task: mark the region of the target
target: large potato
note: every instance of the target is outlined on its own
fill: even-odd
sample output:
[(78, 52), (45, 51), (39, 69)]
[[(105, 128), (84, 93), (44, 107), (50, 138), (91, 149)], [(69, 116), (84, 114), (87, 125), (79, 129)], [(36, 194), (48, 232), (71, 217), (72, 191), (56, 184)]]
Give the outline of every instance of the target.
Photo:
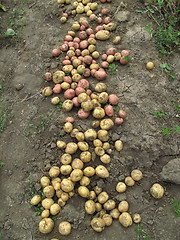
[(118, 209), (116, 208), (110, 211), (110, 215), (115, 219), (118, 219), (120, 215), (120, 213)]
[(88, 143), (86, 142), (78, 142), (78, 144), (77, 144), (80, 150), (83, 151), (88, 151), (89, 147)]
[(31, 199), (30, 204), (33, 205), (37, 205), (41, 200), (41, 196), (40, 195), (36, 195)]
[(105, 210), (109, 211), (115, 208), (116, 204), (114, 200), (110, 199), (106, 202), (105, 202), (103, 206)]
[(50, 218), (45, 218), (41, 220), (39, 224), (39, 231), (44, 234), (50, 233), (53, 229), (54, 227), (54, 223), (52, 219)]
[(47, 210), (49, 210), (52, 204), (53, 205), (54, 204), (54, 200), (51, 198), (46, 198), (42, 200), (42, 207), (46, 209)]
[(74, 190), (74, 185), (72, 181), (68, 179), (63, 179), (61, 183), (61, 189), (65, 192), (70, 192)]
[(82, 170), (78, 169), (74, 169), (71, 173), (70, 175), (70, 179), (74, 182), (80, 181), (83, 175), (83, 174)]
[(49, 175), (51, 178), (55, 178), (58, 177), (59, 173), (60, 175), (60, 171), (59, 167), (55, 166), (51, 167), (51, 169), (49, 171)]
[(138, 169), (134, 169), (131, 173), (131, 178), (132, 176), (133, 180), (137, 181), (141, 180), (143, 176), (141, 171)]
[(47, 177), (45, 176), (41, 178), (40, 181), (41, 185), (44, 187), (48, 186), (50, 183), (50, 179)]
[(132, 219), (129, 213), (125, 212), (124, 212), (120, 215), (119, 220), (119, 221), (124, 227), (128, 227), (132, 225)]
[(98, 140), (100, 139), (96, 139), (93, 141), (93, 145), (96, 147), (102, 147), (103, 146), (102, 141)]
[(102, 192), (98, 195), (98, 199), (99, 203), (104, 204), (109, 198), (108, 194), (106, 192)]
[(101, 40), (106, 40), (110, 38), (110, 32), (107, 30), (102, 30), (98, 31), (95, 35), (96, 39)]
[(103, 119), (100, 123), (100, 125), (101, 129), (105, 130), (109, 130), (110, 129), (114, 126), (114, 122), (110, 119), (109, 118), (107, 119)]
[(69, 142), (66, 147), (65, 152), (68, 154), (73, 154), (77, 151), (78, 147), (78, 145), (77, 144), (73, 142)]
[(87, 100), (81, 103), (81, 107), (82, 107), (84, 111), (88, 112), (92, 110), (93, 108), (93, 104), (91, 100)]
[(92, 200), (88, 200), (87, 202), (86, 200), (85, 207), (85, 211), (89, 214), (91, 215), (92, 213), (93, 215), (96, 209), (96, 206), (94, 201)]
[(105, 226), (105, 223), (103, 219), (99, 218), (93, 218), (91, 222), (91, 226), (93, 229), (94, 230), (97, 232), (102, 232)]
[(72, 170), (72, 166), (70, 165), (63, 165), (60, 167), (60, 171), (62, 175), (69, 175), (70, 174)]
[(44, 195), (48, 198), (52, 198), (54, 195), (55, 191), (53, 187), (54, 186), (46, 186), (43, 190)]
[(55, 84), (62, 83), (64, 81), (65, 73), (62, 71), (56, 71), (53, 75), (53, 81)]
[(107, 130), (99, 130), (98, 133), (98, 137), (101, 141), (105, 142), (109, 140), (109, 135)]
[(91, 153), (89, 151), (85, 151), (80, 154), (80, 159), (85, 163), (92, 161), (91, 160)]
[(89, 177), (93, 176), (96, 172), (94, 168), (89, 166), (90, 167), (86, 167), (83, 172), (85, 176)]
[(77, 158), (75, 158), (72, 162), (72, 163), (71, 165), (73, 169), (82, 169), (84, 165), (83, 161)]
[(100, 165), (96, 167), (95, 172), (96, 170), (96, 175), (99, 177), (104, 178), (108, 178), (109, 177), (109, 173), (107, 169), (102, 165)]
[(64, 149), (66, 147), (66, 143), (64, 141), (58, 140), (56, 144), (59, 149)]
[(119, 182), (116, 186), (116, 191), (120, 193), (125, 192), (127, 187), (126, 188), (126, 184), (123, 182)]
[(102, 218), (104, 221), (106, 226), (110, 226), (112, 224), (113, 220), (111, 215), (109, 214), (105, 214), (105, 216), (104, 214)]
[(61, 222), (59, 225), (59, 233), (64, 236), (69, 235), (71, 232), (71, 224), (69, 222), (63, 221), (65, 222)]
[(81, 142), (83, 142), (85, 138), (84, 133), (80, 132), (78, 132), (75, 137), (76, 137), (77, 140)]
[(80, 181), (80, 185), (83, 186), (88, 186), (90, 184), (90, 180), (87, 176), (83, 176)]
[(80, 186), (78, 189), (78, 192), (80, 196), (84, 198), (88, 198), (89, 196), (89, 189), (88, 188), (84, 186)]
[(118, 210), (121, 212), (127, 212), (129, 207), (129, 205), (127, 201), (121, 201), (118, 206)]
[(73, 107), (73, 103), (72, 100), (68, 100), (70, 99), (66, 100), (65, 100), (62, 105), (62, 108), (66, 111), (71, 111)]
[(81, 103), (88, 100), (88, 95), (85, 93), (80, 93), (77, 98), (78, 102)]
[(101, 156), (103, 156), (105, 154), (105, 150), (101, 147), (96, 147), (95, 150), (96, 155)]
[(100, 107), (96, 107), (93, 112), (93, 117), (97, 118), (98, 119), (104, 118), (105, 114), (105, 113), (104, 109)]
[(105, 92), (107, 89), (107, 87), (105, 83), (101, 82), (100, 82), (98, 83), (97, 83), (95, 87), (95, 91), (101, 93), (101, 92)]
[(154, 185), (150, 188), (150, 192), (153, 197), (159, 199), (163, 197), (164, 193), (164, 189), (160, 184), (157, 183), (153, 184)]
[(104, 104), (108, 101), (108, 93), (106, 92), (101, 92), (98, 97), (98, 99), (99, 103)]
[(92, 141), (96, 139), (97, 138), (97, 134), (95, 130), (93, 129), (89, 129), (83, 134), (85, 135), (85, 139), (88, 141)]
[(60, 208), (59, 204), (55, 203), (52, 205), (51, 204), (50, 211), (51, 215), (56, 215), (60, 212), (61, 206)]

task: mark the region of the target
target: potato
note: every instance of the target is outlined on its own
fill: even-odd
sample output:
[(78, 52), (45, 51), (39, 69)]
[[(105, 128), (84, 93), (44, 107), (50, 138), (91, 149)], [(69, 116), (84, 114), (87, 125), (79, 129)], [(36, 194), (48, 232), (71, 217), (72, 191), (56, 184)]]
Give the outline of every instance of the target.
[(101, 141), (105, 142), (109, 140), (109, 135), (107, 131), (105, 130), (99, 130), (98, 133), (98, 137)]
[(100, 124), (101, 123), (97, 120), (96, 120), (92, 122), (91, 126), (94, 128), (98, 128)]
[(102, 41), (109, 39), (110, 37), (110, 32), (107, 30), (102, 30), (98, 31), (95, 35), (96, 39), (100, 40), (104, 40)]
[(92, 200), (94, 200), (96, 198), (96, 194), (95, 191), (90, 191), (89, 195), (89, 199)]
[(106, 210), (104, 209), (102, 209), (99, 213), (99, 215), (101, 218), (106, 214), (107, 214)]
[(78, 144), (77, 144), (80, 150), (83, 151), (88, 151), (89, 147), (88, 143), (86, 142), (78, 142)]
[(61, 208), (57, 203), (53, 203), (55, 204), (51, 205), (50, 210), (51, 215), (55, 215), (59, 213)]
[(93, 104), (91, 100), (86, 100), (81, 103), (81, 107), (82, 107), (84, 111), (88, 112), (92, 110), (93, 108)]
[(101, 162), (103, 162), (105, 164), (109, 164), (111, 161), (111, 159), (109, 155), (107, 154), (105, 154), (100, 157)]
[(99, 103), (104, 104), (108, 101), (108, 93), (106, 92), (101, 92), (98, 97), (98, 99)]
[(154, 184), (153, 185), (150, 189), (150, 192), (151, 194), (154, 198), (159, 199), (163, 197), (164, 193), (164, 189), (160, 184), (156, 183)]
[(97, 118), (98, 119), (104, 118), (105, 114), (105, 113), (104, 109), (100, 107), (96, 107), (93, 112), (93, 117)]
[(74, 194), (74, 190), (68, 193), (70, 198), (74, 196), (75, 192)]
[(64, 164), (70, 164), (72, 160), (72, 156), (69, 154), (63, 154), (60, 159), (61, 163)]
[(76, 135), (76, 139), (81, 142), (83, 142), (85, 138), (84, 133), (80, 132), (79, 131)]
[(96, 10), (98, 6), (97, 2), (93, 2), (92, 4), (91, 2), (90, 8), (92, 11)]
[(52, 95), (53, 91), (52, 91), (51, 87), (46, 87), (42, 90), (42, 94), (45, 96), (49, 96)]
[(71, 173), (72, 169), (71, 165), (62, 165), (60, 168), (61, 174), (64, 175), (69, 175)]
[(120, 215), (119, 220), (119, 221), (124, 227), (128, 227), (132, 225), (132, 219), (129, 213), (125, 212), (124, 212)]
[(40, 232), (45, 234), (49, 233), (53, 230), (54, 226), (54, 223), (52, 219), (50, 218), (45, 218), (41, 220), (39, 224), (39, 230)]
[(92, 53), (92, 57), (95, 59), (99, 58), (99, 54), (100, 55), (98, 51), (93, 51)]
[(59, 233), (64, 236), (69, 235), (71, 232), (71, 224), (69, 222), (63, 221), (65, 222), (61, 222), (59, 225)]
[(78, 189), (78, 192), (80, 196), (84, 198), (88, 198), (89, 196), (89, 189), (88, 188), (84, 186), (80, 186)]
[(46, 209), (42, 211), (41, 216), (43, 218), (48, 218), (50, 214), (50, 211), (47, 209)]
[(109, 199), (109, 195), (105, 192), (102, 192), (98, 195), (98, 199), (99, 203), (103, 204)]
[(59, 173), (60, 175), (60, 171), (59, 167), (55, 166), (51, 167), (49, 171), (49, 175), (51, 178), (55, 178), (58, 177)]
[(100, 123), (100, 125), (101, 129), (105, 130), (109, 130), (110, 129), (114, 126), (114, 122), (109, 118), (107, 119), (103, 119)]
[(77, 59), (74, 59), (73, 61), (73, 65), (76, 69), (81, 63), (81, 60)]
[(72, 162), (72, 163), (71, 165), (73, 169), (82, 169), (84, 165), (83, 161), (77, 158), (75, 158)]
[(93, 176), (96, 172), (94, 168), (89, 166), (90, 167), (86, 167), (83, 172), (85, 176), (89, 177)]
[(79, 132), (79, 130), (75, 128), (74, 128), (71, 133), (70, 136), (73, 138), (75, 138), (77, 133)]
[(83, 176), (80, 181), (80, 185), (83, 186), (88, 186), (90, 184), (90, 180), (87, 176)]
[(113, 39), (113, 43), (117, 45), (120, 41), (121, 39), (121, 37), (119, 36), (117, 36)]
[(77, 71), (79, 74), (83, 74), (85, 69), (85, 66), (84, 65), (80, 65), (77, 67)]
[(47, 199), (48, 198), (52, 198), (54, 195), (55, 191), (53, 187), (54, 186), (46, 186), (43, 190), (43, 192)]
[(93, 142), (94, 146), (97, 147), (102, 147), (103, 146), (102, 141), (98, 140), (100, 139), (95, 139)]
[(73, 107), (73, 104), (72, 100), (71, 100), (67, 99), (69, 100), (65, 100), (62, 105), (63, 110), (67, 111), (71, 111)]
[(94, 45), (96, 44), (96, 40), (93, 38), (89, 38), (88, 41), (89, 44)]
[(141, 171), (138, 169), (136, 169), (131, 172), (131, 176), (133, 179), (133, 180), (137, 181), (141, 180), (143, 176)]
[(59, 199), (60, 198), (63, 192), (62, 189), (57, 189), (56, 191), (56, 195)]
[(59, 203), (60, 207), (62, 207), (66, 205), (66, 202), (64, 201), (60, 198), (58, 200), (58, 205)]
[(114, 208), (114, 209), (110, 211), (110, 215), (115, 219), (118, 219), (120, 215), (120, 213), (118, 209), (116, 208)]
[(60, 101), (59, 97), (55, 97), (51, 99), (51, 103), (55, 105), (57, 105)]
[(73, 31), (68, 31), (68, 35), (75, 37), (73, 36), (75, 36), (75, 32)]
[(123, 148), (123, 144), (121, 140), (117, 140), (115, 143), (115, 147), (117, 151), (121, 151)]
[(61, 188), (60, 187), (61, 179), (59, 178), (54, 178), (54, 180), (53, 178), (51, 182), (52, 184), (52, 185), (56, 191), (57, 190)]
[(84, 134), (86, 140), (89, 141), (93, 141), (97, 138), (97, 134), (95, 130), (93, 129), (88, 129)]
[(126, 184), (123, 182), (119, 182), (116, 186), (116, 191), (120, 193), (125, 192), (127, 187), (126, 188)]
[(99, 177), (104, 178), (108, 178), (109, 177), (109, 173), (107, 169), (102, 165), (100, 165), (96, 167), (95, 172), (96, 170), (96, 175)]
[(80, 159), (85, 163), (92, 161), (91, 160), (91, 153), (87, 151), (85, 151), (80, 154)]
[(107, 24), (103, 24), (104, 29), (110, 31), (114, 31), (116, 28), (117, 26), (118, 25), (112, 22), (111, 22)]
[[(96, 46), (92, 44), (88, 46), (89, 53), (93, 53), (96, 49)], [(95, 39), (94, 38), (94, 40), (95, 40)]]
[(70, 177), (71, 181), (75, 182), (80, 181), (83, 175), (83, 174), (82, 170), (78, 169), (75, 169), (71, 172)]
[(88, 212), (86, 213), (91, 215), (92, 213), (93, 215), (96, 209), (96, 206), (94, 201), (93, 200), (89, 200), (85, 202), (85, 211)]
[(81, 75), (78, 73), (72, 74), (73, 76), (72, 75), (72, 80), (77, 83), (82, 79)]
[(90, 70), (94, 70), (92, 69), (98, 70), (99, 68), (99, 64), (95, 63), (97, 64), (93, 63), (90, 65)]
[(82, 93), (78, 95), (78, 102), (81, 103), (88, 100), (88, 95), (86, 93)]
[(53, 75), (53, 81), (55, 84), (62, 83), (64, 81), (65, 73), (62, 71), (56, 71)]
[(53, 205), (54, 204), (54, 200), (51, 198), (46, 198), (42, 200), (42, 207), (46, 209), (47, 210), (49, 210), (52, 204)]
[(141, 221), (141, 216), (137, 213), (135, 213), (132, 218), (133, 218), (133, 222), (136, 223), (140, 223)]
[(97, 185), (96, 185), (94, 189), (95, 193), (98, 195), (102, 192), (102, 188)]
[(91, 221), (91, 226), (93, 229), (94, 230), (97, 232), (102, 232), (105, 226), (105, 223), (103, 219), (99, 218), (93, 218)]
[(84, 49), (81, 53), (81, 56), (85, 57), (86, 56), (90, 54), (89, 50), (88, 49)]
[(104, 142), (103, 145), (103, 149), (106, 150), (110, 149), (110, 145), (109, 142)]
[(102, 209), (102, 205), (101, 204), (97, 202), (95, 205), (96, 209), (96, 212), (100, 212)]
[(103, 206), (105, 210), (109, 211), (113, 209), (114, 209), (116, 204), (114, 200), (110, 199), (106, 202), (105, 202)]
[(62, 149), (66, 148), (66, 143), (64, 141), (58, 140), (56, 144), (59, 149)]
[(92, 101), (91, 101), (93, 105), (93, 107), (94, 109), (98, 107), (101, 107), (101, 105), (98, 101), (97, 99), (92, 99)]
[(61, 198), (65, 203), (69, 198), (69, 194), (65, 192), (62, 192), (61, 197)]
[(126, 177), (125, 180), (125, 184), (128, 186), (134, 186), (135, 182), (131, 177)]
[(106, 226), (110, 226), (111, 225), (113, 220), (111, 215), (109, 214), (105, 214), (102, 218), (104, 221)]
[(64, 90), (66, 90), (70, 88), (70, 84), (66, 82), (62, 82), (64, 83), (61, 83), (61, 88)]
[(41, 196), (40, 195), (36, 195), (31, 199), (30, 204), (33, 205), (37, 205), (41, 200)]
[(113, 55), (109, 55), (107, 58), (107, 62), (110, 63), (112, 63), (114, 61), (115, 57)]
[(68, 154), (73, 154), (77, 151), (78, 147), (78, 145), (77, 144), (73, 142), (69, 142), (66, 147), (65, 152)]
[(40, 181), (41, 185), (44, 187), (48, 186), (50, 183), (50, 179), (47, 177), (45, 176), (41, 178)]
[(105, 150), (101, 147), (96, 147), (95, 150), (96, 155), (101, 156), (103, 156), (105, 154)]
[(76, 9), (76, 11), (79, 15), (80, 14), (84, 12), (84, 6), (78, 5)]
[(61, 183), (61, 189), (65, 192), (70, 192), (74, 190), (74, 185), (72, 181), (68, 179), (63, 179)]
[(121, 212), (127, 212), (129, 207), (129, 205), (127, 201), (121, 201), (118, 206), (118, 210)]
[(73, 126), (72, 123), (68, 122), (65, 123), (63, 128), (65, 132), (69, 133), (73, 130)]
[(149, 62), (146, 64), (146, 68), (149, 70), (152, 70), (154, 67), (154, 63), (153, 62)]
[(101, 92), (105, 92), (107, 89), (107, 87), (105, 83), (100, 82), (98, 83), (97, 83), (95, 87), (95, 91), (101, 93)]

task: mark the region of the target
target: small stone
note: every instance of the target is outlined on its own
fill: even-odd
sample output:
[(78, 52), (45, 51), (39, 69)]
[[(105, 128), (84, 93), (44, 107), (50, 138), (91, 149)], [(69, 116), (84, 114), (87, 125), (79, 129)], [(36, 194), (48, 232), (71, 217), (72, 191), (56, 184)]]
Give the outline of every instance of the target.
[(161, 174), (160, 172), (160, 174), (162, 178), (162, 180), (173, 183), (178, 184), (180, 184), (180, 158), (176, 158), (171, 160), (163, 167)]
[(54, 143), (51, 144), (51, 149), (52, 149), (56, 148), (56, 144)]
[(119, 181), (123, 181), (125, 178), (125, 176), (124, 175), (120, 175), (118, 178)]
[(36, 191), (39, 191), (41, 189), (41, 185), (38, 183), (36, 183), (34, 187), (35, 187)]
[(24, 84), (18, 83), (20, 84), (17, 84), (15, 88), (16, 88), (17, 91), (20, 91), (22, 88), (23, 90)]
[(40, 146), (38, 145), (40, 144), (36, 144), (34, 148), (36, 149), (34, 150), (38, 150)]
[(8, 220), (9, 221), (6, 221), (4, 225), (4, 229), (9, 230), (13, 225), (13, 223)]

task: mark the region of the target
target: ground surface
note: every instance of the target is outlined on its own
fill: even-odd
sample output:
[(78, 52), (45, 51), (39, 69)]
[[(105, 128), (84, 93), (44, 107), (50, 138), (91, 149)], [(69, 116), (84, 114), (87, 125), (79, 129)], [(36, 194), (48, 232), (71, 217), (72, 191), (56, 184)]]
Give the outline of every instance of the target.
[[(1, 108), (7, 114), (6, 129), (1, 125), (0, 161), (5, 163), (0, 169), (0, 184), (1, 188), (0, 201), (0, 226), (1, 240), (17, 240), (22, 239), (31, 240), (50, 239), (54, 237), (61, 239), (110, 239), (114, 240), (143, 239), (138, 233), (136, 224), (127, 229), (123, 228), (116, 220), (100, 234), (94, 232), (90, 226), (90, 218), (84, 211), (84, 200), (75, 194), (64, 208), (56, 221), (54, 231), (48, 235), (39, 234), (38, 225), (41, 218), (35, 215), (34, 209), (28, 207), (28, 201), (33, 193), (33, 185), (37, 191), (40, 189), (39, 180), (42, 176), (47, 174), (50, 166), (58, 164), (61, 153), (55, 146), (57, 140), (62, 138), (69, 142), (69, 136), (62, 131), (64, 120), (69, 115), (50, 103), (50, 98), (44, 98), (39, 92), (46, 85), (42, 75), (47, 71), (55, 72), (61, 65), (61, 57), (56, 59), (51, 57), (51, 50), (63, 43), (64, 36), (74, 20), (70, 17), (64, 26), (58, 21), (64, 10), (57, 6), (56, 0), (48, 0), (42, 1), (38, 0), (24, 1), (3, 1), (9, 11), (5, 13), (0, 12), (2, 27), (8, 25), (10, 19), (8, 14), (15, 9), (21, 10), (23, 27), (17, 38), (2, 40), (0, 52)], [(104, 4), (109, 8), (114, 19), (119, 24), (115, 34), (120, 35), (122, 39), (118, 49), (129, 49), (131, 53), (129, 65), (118, 66), (118, 72), (115, 76), (108, 75), (106, 82), (108, 86), (108, 92), (117, 94), (120, 99), (118, 107), (124, 109), (127, 113), (128, 117), (122, 126), (113, 128), (110, 132), (112, 146), (117, 139), (122, 139), (125, 148), (119, 153), (113, 150), (112, 161), (108, 167), (111, 176), (106, 181), (95, 178), (91, 185), (92, 189), (96, 184), (103, 185), (103, 189), (109, 193), (114, 200), (119, 201), (127, 199), (130, 205), (130, 213), (141, 213), (144, 231), (150, 240), (180, 240), (180, 218), (175, 218), (174, 208), (172, 204), (172, 199), (180, 199), (179, 185), (172, 182), (168, 183), (162, 180), (160, 173), (163, 167), (171, 160), (179, 157), (179, 133), (166, 135), (162, 133), (161, 127), (166, 128), (172, 128), (179, 123), (177, 107), (179, 97), (179, 89), (178, 80), (180, 76), (179, 53), (174, 54), (168, 59), (175, 69), (176, 79), (172, 80), (160, 69), (159, 64), (163, 62), (158, 57), (158, 53), (148, 34), (144, 29), (148, 21), (146, 17), (136, 12), (137, 9), (143, 9), (144, 5), (139, 1), (125, 1), (128, 9), (120, 9), (116, 12), (119, 1), (115, 0), (112, 4)], [(141, 168), (144, 178), (133, 187), (128, 189), (125, 194), (119, 194), (114, 190), (117, 182), (124, 179), (134, 168)], [(165, 189), (165, 196), (159, 200), (153, 199), (149, 192), (149, 189), (154, 182), (160, 182)], [(71, 222), (73, 229), (71, 234), (67, 237), (59, 236), (58, 225), (63, 219)], [(75, 127), (85, 130), (89, 128), (93, 118), (91, 117), (87, 120), (79, 120), (75, 117)], [(111, 40), (104, 43), (98, 42), (97, 49), (104, 53), (111, 44)], [(121, 10), (129, 11), (130, 14), (125, 22), (119, 22), (119, 15)], [(168, 118), (154, 118), (153, 113), (161, 110), (168, 112)], [(155, 62), (155, 68), (151, 71), (146, 71), (145, 64), (148, 60)], [(77, 116), (77, 111), (72, 111), (70, 116)], [(95, 85), (96, 81), (92, 79), (91, 88)], [(33, 125), (39, 131), (35, 135)], [(98, 161), (91, 163), (96, 167)], [(179, 166), (175, 165), (174, 170)]]

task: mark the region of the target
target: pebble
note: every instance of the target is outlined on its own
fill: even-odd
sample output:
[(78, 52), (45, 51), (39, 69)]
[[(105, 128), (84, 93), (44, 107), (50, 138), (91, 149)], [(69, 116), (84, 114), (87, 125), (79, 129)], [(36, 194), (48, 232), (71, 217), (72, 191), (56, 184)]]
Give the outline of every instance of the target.
[(120, 11), (115, 15), (115, 19), (119, 22), (124, 22), (129, 21), (130, 17), (130, 12), (128, 11)]
[(52, 149), (56, 148), (56, 144), (54, 143), (51, 144), (51, 149)]
[(9, 220), (7, 221), (6, 221), (4, 225), (4, 229), (9, 230), (13, 225), (13, 223)]
[(160, 173), (162, 180), (173, 183), (178, 184), (180, 184), (180, 158), (177, 158), (170, 160), (163, 168), (161, 173)]
[(17, 84), (15, 88), (16, 88), (17, 91), (20, 91), (22, 88), (23, 90), (24, 84), (18, 83), (20, 84)]

